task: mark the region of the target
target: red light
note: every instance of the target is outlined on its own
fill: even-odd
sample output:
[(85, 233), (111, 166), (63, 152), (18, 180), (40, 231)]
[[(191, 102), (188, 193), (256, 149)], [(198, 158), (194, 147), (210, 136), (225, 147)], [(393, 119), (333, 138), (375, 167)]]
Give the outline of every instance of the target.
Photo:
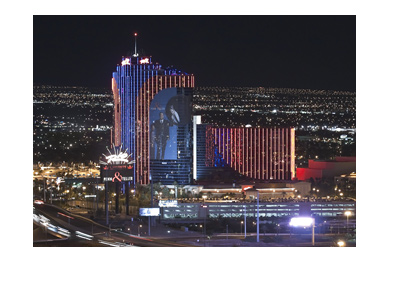
[(64, 214), (60, 212), (57, 213), (68, 218), (73, 219), (75, 218)]
[(134, 33), (134, 36), (137, 36), (137, 33)]

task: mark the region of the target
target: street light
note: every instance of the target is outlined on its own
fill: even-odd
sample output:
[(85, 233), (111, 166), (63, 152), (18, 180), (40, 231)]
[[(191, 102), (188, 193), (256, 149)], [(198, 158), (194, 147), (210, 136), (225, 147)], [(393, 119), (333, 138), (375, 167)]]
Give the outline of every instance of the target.
[(289, 224), (290, 226), (299, 227), (299, 226), (304, 227), (310, 227), (311, 225), (312, 231), (312, 244), (314, 247), (315, 243), (315, 230), (314, 232), (315, 226), (315, 218), (309, 217), (296, 217), (292, 218)]
[[(204, 245), (205, 247), (206, 231), (206, 226), (207, 210), (208, 206), (207, 205), (203, 203), (201, 206), (201, 208), (205, 209), (204, 220), (204, 230), (203, 228), (204, 234)], [(204, 199), (204, 196), (203, 197)]]
[(140, 229), (142, 226), (143, 225), (138, 225), (138, 236), (140, 236)]
[(241, 236), (243, 232), (242, 230), (243, 224), (245, 222), (241, 221)]
[(345, 245), (345, 243), (344, 242), (340, 240), (340, 241), (337, 242), (338, 246), (340, 247), (344, 247)]
[(347, 211), (343, 214), (345, 214), (347, 218), (346, 227), (346, 232), (348, 235), (348, 224), (349, 216), (352, 215), (351, 211)]

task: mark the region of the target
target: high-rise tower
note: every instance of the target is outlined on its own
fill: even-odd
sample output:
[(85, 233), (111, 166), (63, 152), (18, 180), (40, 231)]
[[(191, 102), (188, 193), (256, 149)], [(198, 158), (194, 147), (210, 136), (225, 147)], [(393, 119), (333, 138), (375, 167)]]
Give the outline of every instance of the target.
[(149, 184), (150, 166), (150, 105), (154, 97), (162, 90), (175, 87), (180, 88), (194, 88), (194, 78), (193, 74), (188, 74), (172, 68), (164, 68), (158, 63), (153, 64), (151, 56), (140, 56), (136, 51), (135, 46), (135, 53), (131, 56), (123, 57), (121, 63), (113, 74), (112, 79), (112, 89), (114, 97), (114, 124), (113, 141), (116, 146), (120, 146), (134, 157), (134, 183)]

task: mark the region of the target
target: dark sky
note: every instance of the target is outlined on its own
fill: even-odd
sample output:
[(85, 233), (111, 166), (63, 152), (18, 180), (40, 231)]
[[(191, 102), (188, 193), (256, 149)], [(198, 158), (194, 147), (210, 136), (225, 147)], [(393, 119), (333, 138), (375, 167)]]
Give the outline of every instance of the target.
[(121, 57), (134, 49), (133, 32), (138, 32), (138, 49), (153, 57), (153, 62), (158, 62), (164, 66), (173, 65), (182, 70), (195, 75), (196, 86), (254, 86), (300, 88), (352, 91), (356, 90), (356, 16), (351, 16), (33, 16), (33, 53), (34, 65), (33, 80), (34, 84), (74, 85), (100, 87), (111, 87), (111, 74), (121, 61)]

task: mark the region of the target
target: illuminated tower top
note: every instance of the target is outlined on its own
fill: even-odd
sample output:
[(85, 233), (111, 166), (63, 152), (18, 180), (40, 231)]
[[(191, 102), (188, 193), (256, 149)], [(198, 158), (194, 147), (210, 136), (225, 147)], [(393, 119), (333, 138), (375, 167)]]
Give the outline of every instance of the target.
[(139, 35), (135, 32), (134, 34), (135, 38), (135, 54), (134, 52), (133, 57), (138, 57), (139, 55), (137, 52), (137, 35)]
[(152, 56), (139, 55), (137, 48), (137, 38), (138, 34), (134, 32), (135, 44), (135, 51), (128, 56), (122, 57), (121, 63), (117, 66), (112, 78), (112, 89), (114, 97), (114, 114), (113, 143), (117, 146), (123, 145), (127, 149), (126, 153), (131, 154), (134, 162), (134, 183), (146, 184), (149, 182), (150, 166), (150, 134), (149, 130), (150, 122), (150, 105), (155, 95), (164, 89), (173, 88), (194, 88), (194, 76), (175, 68), (168, 67), (164, 68), (158, 63), (152, 63)]

